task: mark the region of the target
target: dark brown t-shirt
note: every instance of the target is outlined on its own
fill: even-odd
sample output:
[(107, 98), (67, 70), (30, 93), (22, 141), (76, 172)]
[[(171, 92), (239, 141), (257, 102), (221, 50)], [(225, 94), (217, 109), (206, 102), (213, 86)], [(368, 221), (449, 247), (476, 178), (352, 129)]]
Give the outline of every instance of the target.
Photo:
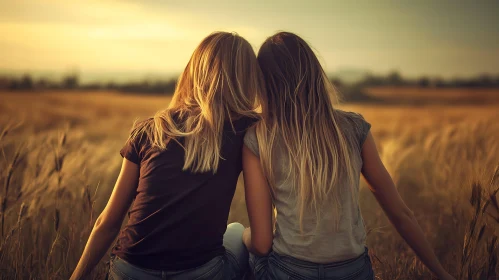
[[(226, 229), (229, 211), (239, 175), (242, 169), (242, 148), (245, 131), (256, 120), (243, 118), (233, 122), (235, 133), (229, 122), (225, 125), (222, 142), (221, 154), (223, 159), (219, 162), (218, 172), (194, 173), (182, 170), (184, 162), (184, 149), (175, 141), (170, 141), (166, 150), (162, 151), (151, 147), (145, 135), (137, 137), (135, 141), (128, 141), (120, 152), (122, 156), (140, 166), (140, 175), (136, 197), (129, 211), (129, 221), (120, 233), (113, 253), (132, 264), (145, 268), (159, 270), (182, 270), (196, 267), (225, 252), (223, 245), (223, 235)], [(177, 139), (182, 145), (184, 139)]]

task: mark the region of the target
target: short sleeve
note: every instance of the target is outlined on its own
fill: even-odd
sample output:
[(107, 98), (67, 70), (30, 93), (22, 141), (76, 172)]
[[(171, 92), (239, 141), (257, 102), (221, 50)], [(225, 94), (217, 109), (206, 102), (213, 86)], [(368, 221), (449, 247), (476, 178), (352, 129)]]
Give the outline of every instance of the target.
[(259, 154), (258, 139), (257, 141), (255, 126), (251, 126), (246, 132), (244, 139), (244, 143), (255, 155), (259, 156)]
[(120, 155), (130, 161), (138, 165), (140, 164), (139, 147), (137, 147), (136, 139), (133, 139), (129, 138), (123, 147), (120, 151)]
[(371, 124), (365, 120), (363, 116), (359, 114), (358, 114), (360, 118), (359, 121), (359, 144), (361, 148), (362, 148), (371, 128)]
[(354, 112), (348, 112), (340, 110), (335, 110), (338, 114), (341, 124), (347, 133), (349, 138), (352, 143), (356, 143), (359, 150), (361, 150), (368, 135), (371, 127), (370, 123), (366, 121), (362, 115)]
[(124, 145), (120, 151), (121, 156), (138, 165), (139, 165), (142, 160), (142, 152), (145, 148), (147, 135), (146, 136), (143, 130), (144, 127), (149, 124), (152, 119), (148, 119), (148, 120), (137, 123), (131, 132), (129, 138)]

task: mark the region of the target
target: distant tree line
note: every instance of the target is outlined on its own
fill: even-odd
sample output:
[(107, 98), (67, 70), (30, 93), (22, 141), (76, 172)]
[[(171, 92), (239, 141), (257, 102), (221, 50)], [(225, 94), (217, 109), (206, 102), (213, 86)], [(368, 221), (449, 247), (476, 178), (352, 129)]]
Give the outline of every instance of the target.
[(133, 82), (117, 83), (113, 82), (103, 83), (94, 83), (84, 84), (79, 87), (79, 89), (86, 90), (112, 90), (130, 93), (157, 94), (171, 94), (174, 92), (176, 84), (176, 79), (170, 79), (168, 80), (158, 80), (152, 81), (146, 80), (139, 82)]
[[(480, 87), (484, 88), (499, 87), (499, 75), (493, 76), (488, 74), (484, 74), (468, 78), (457, 78), (445, 79), (437, 77), (424, 76), (417, 78), (405, 78), (398, 72), (394, 71), (385, 76), (381, 75), (368, 74), (362, 79), (354, 84), (355, 86), (366, 87), (395, 86), (403, 86), (420, 87), (424, 88), (428, 87), (439, 88), (448, 88), (463, 87), (465, 88)], [(340, 79), (330, 78), (335, 85), (339, 86), (344, 85)]]
[(149, 80), (124, 82), (120, 83), (112, 82), (104, 82), (80, 83), (79, 75), (73, 74), (67, 75), (58, 81), (51, 80), (44, 78), (34, 79), (28, 73), (19, 77), (0, 77), (0, 90), (22, 91), (41, 90), (111, 90), (134, 93), (155, 94), (169, 94), (173, 93), (176, 83), (176, 79), (162, 80)]
[[(120, 83), (110, 82), (81, 83), (78, 74), (68, 74), (58, 81), (42, 78), (34, 79), (30, 74), (26, 74), (19, 77), (0, 77), (0, 89), (5, 90), (19, 91), (42, 90), (111, 90), (134, 93), (157, 94), (169, 94), (173, 93), (176, 83), (176, 79), (158, 80), (149, 80), (125, 82)], [(357, 89), (369, 87), (392, 86), (431, 87), (435, 88), (470, 87), (494, 88), (499, 86), (499, 75), (495, 76), (485, 74), (469, 78), (464, 78), (444, 79), (436, 77), (429, 77), (425, 76), (413, 79), (405, 78), (398, 72), (392, 72), (385, 76), (369, 74), (362, 79), (353, 84), (348, 84), (343, 82), (337, 78), (331, 78), (331, 80), (338, 88), (355, 88)]]

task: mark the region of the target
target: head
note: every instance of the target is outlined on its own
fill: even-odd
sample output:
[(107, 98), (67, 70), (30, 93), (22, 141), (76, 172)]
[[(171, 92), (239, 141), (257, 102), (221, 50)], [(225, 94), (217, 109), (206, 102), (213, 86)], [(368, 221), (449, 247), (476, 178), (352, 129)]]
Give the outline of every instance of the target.
[(192, 55), (184, 71), (179, 77), (173, 97), (167, 110), (158, 112), (154, 118), (154, 123), (146, 131), (153, 145), (161, 149), (165, 149), (169, 141), (184, 137), (185, 160), (183, 169), (195, 172), (216, 172), (221, 155), (220, 151), (224, 124), (245, 116), (255, 117), (256, 95), (262, 91), (261, 87), (263, 83), (262, 76), (252, 47), (245, 39), (234, 33), (216, 32), (203, 39)]
[(256, 94), (260, 94), (262, 82), (261, 74), (255, 54), (251, 46), (245, 39), (234, 33), (222, 32), (214, 32), (203, 40), (195, 50), (179, 79), (172, 101), (169, 108), (174, 108), (178, 111), (191, 113), (199, 111), (209, 123), (214, 123), (214, 116), (221, 115), (229, 117), (237, 117), (254, 111)]
[(288, 157), (289, 166), (287, 170), (295, 183), (295, 190), (299, 198), (300, 220), (306, 211), (315, 210), (318, 219), (320, 215), (318, 210), (320, 205), (325, 199), (333, 197), (336, 211), (340, 211), (339, 205), (338, 184), (342, 178), (348, 178), (353, 187), (355, 180), (354, 164), (348, 136), (339, 126), (340, 121), (337, 113), (333, 107), (337, 100), (335, 91), (313, 50), (303, 39), (293, 33), (279, 32), (266, 40), (260, 48), (257, 59), (264, 77), (267, 96), (262, 96), (262, 109), (263, 121), (257, 127), (257, 132), (263, 169), (272, 186), (273, 176), (272, 155), (278, 141), (284, 145), (285, 150), (289, 152)]

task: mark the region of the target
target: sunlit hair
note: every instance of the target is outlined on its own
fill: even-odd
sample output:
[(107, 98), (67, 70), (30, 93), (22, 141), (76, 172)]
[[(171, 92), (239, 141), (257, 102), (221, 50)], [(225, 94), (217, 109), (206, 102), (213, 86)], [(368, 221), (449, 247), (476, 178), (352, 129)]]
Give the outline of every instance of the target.
[(180, 137), (184, 138), (185, 159), (183, 169), (196, 173), (209, 171), (216, 172), (221, 158), (221, 149), (224, 124), (228, 121), (233, 129), (232, 121), (244, 116), (255, 117), (256, 96), (262, 91), (263, 81), (254, 50), (246, 40), (235, 33), (215, 32), (204, 39), (195, 50), (183, 72), (179, 77), (173, 97), (167, 109), (156, 113), (154, 121), (144, 126), (135, 133), (135, 137), (144, 131), (153, 146), (165, 150), (170, 140), (178, 141)]
[(321, 203), (332, 198), (333, 203), (331, 211), (339, 215), (341, 211), (339, 197), (339, 185), (346, 180), (353, 188), (356, 175), (354, 169), (356, 159), (352, 154), (352, 146), (350, 137), (340, 129), (341, 118), (332, 105), (337, 101), (336, 93), (313, 51), (305, 41), (296, 35), (288, 32), (280, 32), (268, 38), (261, 47), (257, 58), (265, 80), (267, 96), (262, 96), (262, 121), (257, 124), (256, 130), (260, 152), (260, 160), (271, 187), (275, 187), (274, 174), (279, 167), (273, 165), (272, 158), (279, 143), (287, 157), (288, 182), (294, 182), (294, 189), (297, 193), (300, 224), (302, 228), (304, 214), (314, 210), (319, 224)]

